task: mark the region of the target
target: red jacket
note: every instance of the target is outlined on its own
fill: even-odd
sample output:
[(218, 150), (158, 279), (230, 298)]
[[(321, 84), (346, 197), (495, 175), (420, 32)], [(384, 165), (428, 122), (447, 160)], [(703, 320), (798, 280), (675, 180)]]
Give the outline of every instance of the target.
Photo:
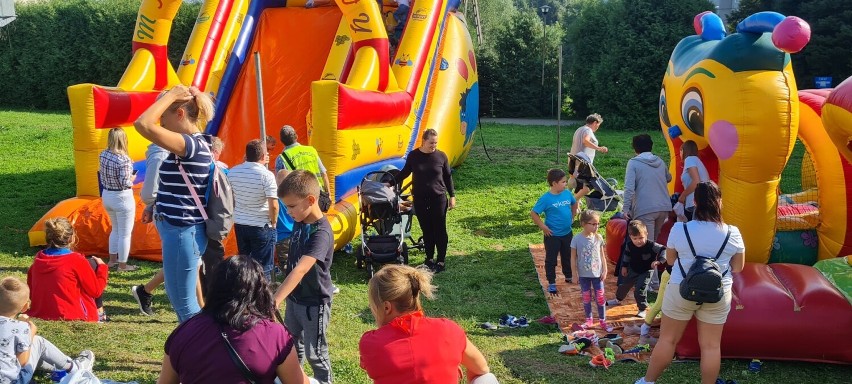
[(101, 296), (107, 284), (108, 276), (108, 267), (104, 264), (99, 264), (96, 271), (82, 253), (59, 249), (47, 249), (39, 252), (28, 272), (27, 282), (30, 288), (31, 306), (27, 314), (34, 317), (47, 320), (81, 320), (93, 322), (98, 322), (98, 314), (94, 299)]
[(435, 384), (458, 383), (461, 377), (459, 368), (466, 346), (467, 338), (461, 327), (449, 319), (424, 317), (421, 311), (400, 316), (376, 330), (365, 332), (359, 342), (360, 364), (375, 384)]

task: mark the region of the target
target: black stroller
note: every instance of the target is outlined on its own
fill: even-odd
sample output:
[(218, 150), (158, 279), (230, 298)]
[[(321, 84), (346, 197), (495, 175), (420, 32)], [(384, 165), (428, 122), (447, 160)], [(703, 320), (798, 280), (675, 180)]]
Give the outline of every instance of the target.
[[(361, 250), (357, 256), (357, 268), (366, 268), (370, 279), (377, 269), (377, 264), (395, 263), (400, 264), (408, 264), (408, 256), (409, 248), (423, 249), (422, 239), (414, 242), (410, 234), (412, 223), (413, 210), (407, 196), (401, 194), (401, 188), (397, 185), (395, 176), (399, 173), (397, 169), (386, 171), (377, 171), (371, 172), (364, 176), (357, 190), (360, 209), (359, 218), (361, 229)], [(406, 243), (407, 238), (412, 244)]]
[(623, 191), (616, 189), (618, 181), (613, 178), (607, 179), (600, 175), (598, 171), (585, 155), (581, 153), (576, 155), (568, 153), (568, 173), (575, 175), (577, 181), (577, 185), (574, 192), (578, 192), (582, 189), (583, 185), (588, 185), (591, 191), (585, 198), (587, 208), (599, 211), (616, 211), (620, 209), (620, 205), (622, 201)]

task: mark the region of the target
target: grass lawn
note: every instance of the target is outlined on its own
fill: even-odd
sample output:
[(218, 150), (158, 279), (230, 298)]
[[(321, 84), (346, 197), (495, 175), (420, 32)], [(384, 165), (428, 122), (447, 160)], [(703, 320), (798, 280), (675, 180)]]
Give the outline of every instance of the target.
[[(527, 247), (529, 243), (541, 243), (541, 234), (527, 216), (534, 201), (546, 190), (545, 173), (555, 163), (555, 127), (531, 127), (487, 124), (482, 128), (491, 160), (486, 157), (479, 137), (466, 163), (454, 173), (459, 208), (449, 213), (450, 251), (446, 271), (435, 278), (439, 289), (438, 300), (425, 304), (428, 315), (449, 317), (460, 323), (483, 352), (501, 383), (630, 383), (644, 373), (645, 364), (616, 364), (608, 370), (590, 368), (587, 357), (567, 357), (556, 352), (561, 334), (553, 327), (533, 323), (529, 328), (488, 331), (476, 328), (484, 321), (496, 322), (503, 313), (539, 318), (548, 312)], [(0, 230), (0, 275), (24, 276), (36, 250), (29, 247), (26, 234), (31, 225), (58, 201), (75, 195), (70, 120), (68, 113), (0, 112)], [(38, 321), (40, 333), (70, 355), (88, 347), (97, 354), (96, 372), (100, 377), (121, 381), (154, 382), (160, 367), (163, 342), (177, 323), (162, 290), (155, 295), (156, 317), (140, 316), (128, 287), (146, 281), (159, 267), (158, 263), (136, 262), (143, 267), (136, 272), (111, 275), (105, 298), (106, 307), (113, 320), (105, 325)], [(329, 336), (333, 368), (337, 383), (369, 383), (366, 375), (359, 367), (357, 344), (362, 333), (375, 327), (367, 305), (365, 272), (354, 267), (354, 256), (338, 252), (331, 274), (342, 292), (335, 297)], [(743, 383), (847, 383), (852, 371), (848, 366), (766, 361), (761, 374), (744, 374), (748, 361), (725, 360), (720, 376)], [(634, 133), (607, 132), (605, 124), (598, 136), (611, 153), (597, 156), (596, 164), (603, 175), (623, 180), (625, 162), (631, 157), (630, 139)], [(663, 383), (688, 383), (698, 381), (698, 363), (676, 363), (663, 375)], [(568, 150), (573, 127), (562, 128), (562, 153)], [(668, 159), (659, 131), (653, 131), (657, 152)], [(795, 348), (795, 337), (823, 337), (818, 334), (791, 332), (790, 347)], [(412, 264), (421, 264), (424, 255), (413, 252)], [(827, 349), (836, 342), (826, 338)]]

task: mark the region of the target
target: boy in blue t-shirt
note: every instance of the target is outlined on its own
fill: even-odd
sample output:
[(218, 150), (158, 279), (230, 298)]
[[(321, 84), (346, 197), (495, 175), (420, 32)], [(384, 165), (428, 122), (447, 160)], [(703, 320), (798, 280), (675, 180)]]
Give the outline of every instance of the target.
[[(558, 292), (555, 284), (556, 276), (557, 255), (560, 256), (562, 271), (566, 282), (570, 283), (572, 275), (570, 259), (570, 246), (572, 238), (571, 226), (578, 209), (578, 199), (583, 197), (589, 193), (588, 187), (584, 187), (575, 197), (570, 191), (566, 190), (567, 180), (566, 173), (560, 169), (549, 169), (547, 177), (547, 181), (551, 189), (541, 196), (531, 210), (530, 215), (533, 221), (542, 231), (544, 235), (545, 257), (545, 272), (548, 283), (548, 293), (554, 294)], [(540, 216), (543, 212), (546, 216), (543, 223)]]

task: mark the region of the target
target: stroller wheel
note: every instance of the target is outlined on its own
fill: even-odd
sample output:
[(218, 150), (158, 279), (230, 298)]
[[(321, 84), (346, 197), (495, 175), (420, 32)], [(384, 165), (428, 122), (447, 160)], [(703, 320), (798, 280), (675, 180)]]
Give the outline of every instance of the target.
[(375, 264), (372, 262), (368, 261), (366, 265), (368, 280), (372, 278), (374, 276), (375, 270)]
[(401, 255), (399, 260), (400, 264), (405, 265), (407, 265), (409, 261), (409, 253), (408, 246), (406, 243), (402, 243)]
[(362, 245), (356, 254), (356, 266), (359, 270), (364, 268), (364, 259), (365, 261), (364, 252), (364, 246)]

